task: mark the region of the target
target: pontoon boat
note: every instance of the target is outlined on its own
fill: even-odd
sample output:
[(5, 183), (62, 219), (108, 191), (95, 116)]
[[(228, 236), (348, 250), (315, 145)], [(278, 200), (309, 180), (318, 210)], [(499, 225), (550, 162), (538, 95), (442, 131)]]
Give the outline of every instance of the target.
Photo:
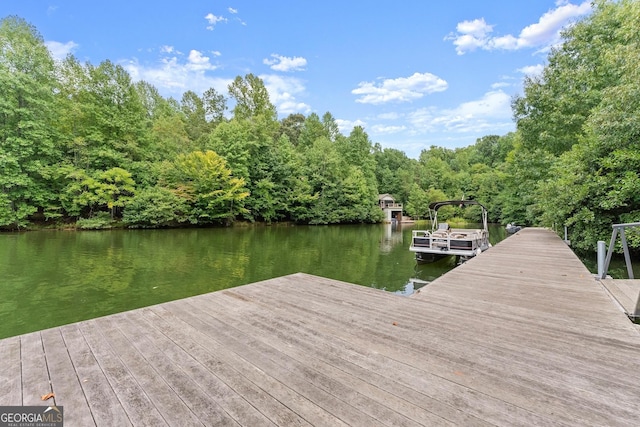
[[(473, 200), (451, 200), (447, 201), (434, 202), (429, 205), (432, 226), (432, 230), (413, 230), (411, 244), (409, 250), (415, 253), (416, 260), (420, 262), (432, 262), (447, 256), (458, 256), (463, 261), (475, 256), (490, 248), (486, 208), (478, 202)], [(442, 206), (467, 206), (470, 205), (477, 205), (481, 207), (482, 213), (482, 229), (452, 228), (446, 223), (438, 223), (437, 213)]]

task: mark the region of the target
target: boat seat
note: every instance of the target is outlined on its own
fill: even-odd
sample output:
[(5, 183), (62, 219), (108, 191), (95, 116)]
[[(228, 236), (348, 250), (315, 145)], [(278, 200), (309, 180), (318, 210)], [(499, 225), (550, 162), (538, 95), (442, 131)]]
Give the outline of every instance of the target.
[(476, 234), (481, 234), (483, 230), (478, 229), (462, 228), (454, 228), (449, 231), (452, 233), (460, 233), (469, 235)]
[(468, 238), (467, 233), (456, 232), (453, 232), (449, 234), (452, 239), (459, 239)]

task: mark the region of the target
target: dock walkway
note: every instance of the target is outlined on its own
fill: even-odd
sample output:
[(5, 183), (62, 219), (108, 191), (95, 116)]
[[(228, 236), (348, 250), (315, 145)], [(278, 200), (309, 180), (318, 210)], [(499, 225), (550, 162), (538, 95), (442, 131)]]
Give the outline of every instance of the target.
[(404, 297), (369, 288), (304, 274), (298, 274), (0, 340), (0, 405), (47, 405), (39, 397), (53, 391), (55, 404), (64, 406), (65, 426), (169, 425), (174, 426), (433, 426), (594, 425), (619, 426), (640, 425), (640, 334), (566, 245), (548, 229), (525, 229), (428, 285), (413, 297)]
[(617, 279), (607, 278), (605, 279), (598, 279), (610, 293), (613, 298), (619, 303), (623, 311), (629, 316), (633, 318), (640, 318), (640, 279)]

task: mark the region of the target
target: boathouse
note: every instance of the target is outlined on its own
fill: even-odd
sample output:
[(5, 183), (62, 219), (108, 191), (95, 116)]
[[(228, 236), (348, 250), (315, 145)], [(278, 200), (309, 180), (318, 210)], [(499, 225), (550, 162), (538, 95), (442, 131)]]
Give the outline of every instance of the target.
[(380, 194), (378, 198), (378, 203), (380, 207), (385, 213), (385, 222), (389, 223), (394, 221), (401, 222), (402, 218), (403, 205), (396, 202), (392, 195), (384, 193), (386, 194)]

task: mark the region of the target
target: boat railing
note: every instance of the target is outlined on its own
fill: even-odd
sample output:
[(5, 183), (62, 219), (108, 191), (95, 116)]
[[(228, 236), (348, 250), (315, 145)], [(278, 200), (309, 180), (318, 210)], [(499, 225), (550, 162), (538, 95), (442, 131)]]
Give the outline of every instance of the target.
[(399, 203), (384, 203), (379, 206), (383, 209), (392, 208), (396, 208), (400, 209), (403, 208), (403, 204)]
[[(487, 239), (487, 233), (483, 230), (460, 230), (442, 231), (412, 230), (412, 246), (415, 248), (439, 249), (445, 251), (452, 249), (452, 242), (466, 242), (471, 241), (471, 247), (464, 249), (471, 250), (475, 250), (480, 247), (482, 242)], [(454, 243), (454, 249), (462, 249), (456, 246)]]

